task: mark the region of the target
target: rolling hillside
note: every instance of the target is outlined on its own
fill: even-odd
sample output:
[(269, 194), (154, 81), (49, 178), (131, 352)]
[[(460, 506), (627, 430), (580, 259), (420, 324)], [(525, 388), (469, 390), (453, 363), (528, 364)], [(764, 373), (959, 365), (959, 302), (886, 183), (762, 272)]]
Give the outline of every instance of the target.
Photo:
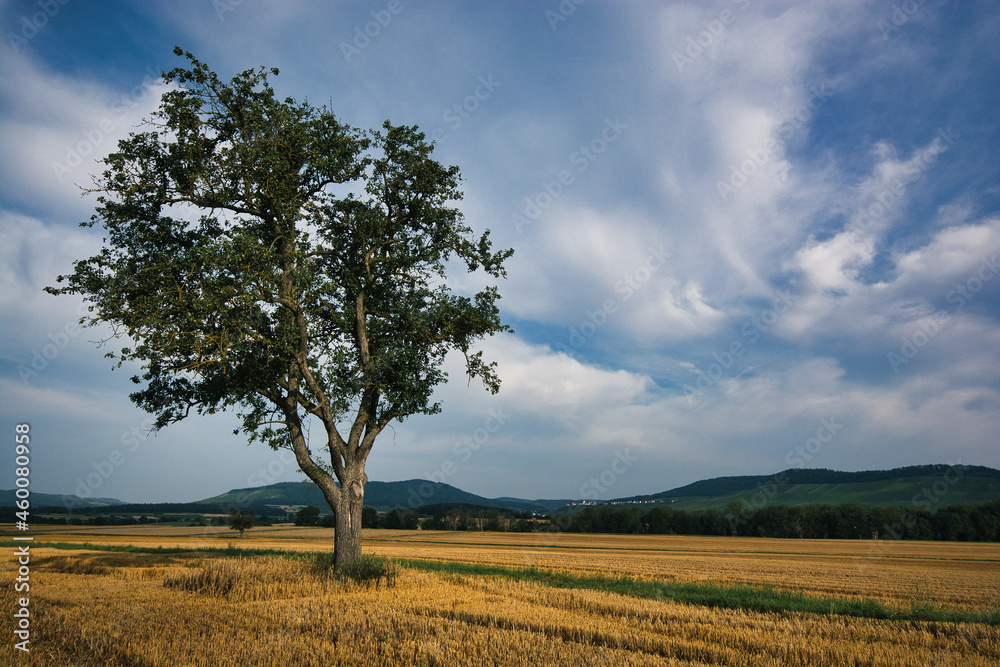
[[(924, 465), (877, 471), (845, 472), (822, 469), (793, 469), (771, 475), (721, 477), (704, 480), (659, 493), (599, 502), (595, 504), (644, 505), (668, 504), (678, 510), (724, 509), (729, 503), (736, 502), (758, 508), (770, 505), (795, 505), (815, 503), (918, 507), (933, 510), (946, 505), (983, 503), (1000, 500), (1000, 470), (981, 466), (962, 466), (960, 470), (946, 465)], [(365, 504), (385, 512), (396, 507), (415, 508), (442, 505), (478, 506), (515, 511), (549, 512), (563, 508), (573, 511), (586, 505), (580, 500), (533, 500), (505, 497), (489, 499), (446, 484), (415, 479), (396, 482), (370, 481), (366, 488)], [(310, 482), (284, 482), (261, 487), (236, 489), (210, 498), (193, 501), (202, 504), (267, 507), (312, 505), (325, 510), (327, 506), (317, 487)], [(120, 500), (108, 498), (81, 499), (71, 496), (31, 493), (32, 506), (97, 507), (123, 504)], [(14, 506), (15, 490), (1, 490), (0, 506)]]
[[(365, 489), (365, 504), (380, 510), (388, 510), (394, 508), (414, 508), (430, 505), (456, 504), (480, 506), (517, 511), (548, 511), (566, 505), (571, 500), (527, 500), (512, 498), (490, 499), (466, 492), (447, 484), (414, 479), (396, 482), (385, 482), (369, 481)], [(266, 505), (310, 505), (325, 509), (327, 505), (319, 489), (311, 482), (289, 482), (254, 488), (237, 489), (199, 502), (204, 503)]]
[[(81, 507), (99, 507), (119, 505), (124, 505), (123, 501), (112, 498), (81, 498), (75, 495), (51, 494), (32, 492), (30, 496), (30, 501), (33, 506), (48, 506), (72, 508)], [(0, 490), (0, 506), (15, 506), (17, 498), (15, 489)]]
[(908, 467), (882, 471), (843, 472), (821, 469), (793, 469), (767, 476), (724, 477), (705, 480), (657, 494), (618, 499), (614, 503), (668, 504), (679, 510), (723, 509), (731, 502), (746, 503), (758, 508), (770, 505), (797, 505), (811, 503), (845, 504), (852, 503), (879, 506), (915, 506), (930, 509), (953, 504), (979, 504), (1000, 499), (1000, 470), (979, 466), (952, 467), (943, 465)]

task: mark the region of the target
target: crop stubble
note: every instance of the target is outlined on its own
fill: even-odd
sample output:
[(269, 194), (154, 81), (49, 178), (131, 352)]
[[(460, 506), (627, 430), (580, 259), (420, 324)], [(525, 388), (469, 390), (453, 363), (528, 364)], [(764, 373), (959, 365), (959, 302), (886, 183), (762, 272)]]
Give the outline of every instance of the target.
[[(32, 584), (32, 653), (10, 664), (29, 665), (478, 665), (661, 665), (924, 665), (928, 664), (989, 665), (1000, 663), (1000, 628), (974, 623), (915, 623), (800, 614), (724, 610), (582, 590), (564, 590), (500, 578), (402, 570), (395, 587), (376, 589), (314, 579), (301, 563), (280, 558), (221, 559), (210, 554), (160, 555), (33, 549)], [(1000, 568), (996, 545), (901, 543), (872, 556), (864, 543), (571, 535), (533, 535), (368, 531), (367, 551), (391, 556), (554, 568), (565, 571), (717, 583), (747, 583), (901, 602), (920, 584), (932, 603), (974, 609), (994, 606)], [(196, 532), (172, 536), (146, 530), (143, 535), (53, 535), (49, 540), (171, 546), (220, 546), (220, 537)], [(329, 531), (277, 530), (230, 542), (253, 548), (329, 549)], [(5, 593), (3, 615), (9, 624), (14, 599)], [(8, 591), (14, 567), (3, 562), (4, 588)], [(223, 582), (206, 588), (204, 581)]]

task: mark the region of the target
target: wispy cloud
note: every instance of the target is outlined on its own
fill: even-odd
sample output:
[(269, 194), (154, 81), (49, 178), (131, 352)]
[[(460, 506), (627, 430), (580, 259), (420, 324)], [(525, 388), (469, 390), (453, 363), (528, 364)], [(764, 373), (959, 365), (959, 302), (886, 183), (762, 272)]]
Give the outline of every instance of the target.
[[(497, 245), (516, 248), (508, 280), (500, 282), (504, 315), (517, 322), (517, 334), (485, 343), (505, 383), (498, 397), (463, 382), (457, 365), (437, 417), (406, 420), (374, 449), (369, 475), (376, 480), (441, 475), (445, 481), (484, 494), (605, 496), (655, 492), (706, 476), (781, 470), (825, 420), (837, 420), (837, 438), (810, 455), (809, 465), (854, 470), (961, 459), (970, 464), (998, 465), (994, 434), (1000, 426), (998, 99), (991, 75), (1000, 64), (993, 44), (1000, 14), (987, 4), (927, 3), (896, 26), (890, 6), (734, 1), (582, 5), (555, 29), (537, 5), (402, 3), (389, 20), (371, 15), (386, 6), (329, 3), (121, 5), (128, 19), (109, 23), (105, 10), (65, 4), (58, 18), (16, 52), (4, 44), (0, 120), (6, 158), (1, 169), (4, 424), (26, 416), (52, 422), (86, 454), (52, 470), (64, 491), (135, 422), (124, 373), (110, 375), (92, 336), (75, 334), (60, 348), (66, 325), (78, 317), (79, 302), (39, 291), (100, 245), (100, 232), (77, 227), (94, 209), (76, 186), (88, 184), (96, 162), (154, 109), (162, 89), (156, 71), (173, 67), (170, 49), (180, 43), (227, 76), (260, 64), (282, 69), (275, 83), (281, 94), (329, 105), (346, 123), (377, 127), (384, 119), (415, 124), (437, 138), (442, 160), (460, 165), (466, 197), (460, 206), (475, 229), (492, 228)], [(167, 430), (129, 462), (184, 485), (195, 456), (235, 487), (265, 464), (216, 422), (208, 426), (220, 445), (204, 448), (194, 424)], [(101, 493), (144, 500), (189, 499), (221, 492), (220, 480), (201, 477), (191, 492), (153, 498), (138, 480), (152, 472), (116, 475)], [(121, 400), (99, 436), (71, 426)], [(26, 389), (17, 370), (40, 353), (46, 369)], [(64, 418), (31, 407), (35, 401), (63, 405)], [(374, 22), (363, 48), (353, 41)]]

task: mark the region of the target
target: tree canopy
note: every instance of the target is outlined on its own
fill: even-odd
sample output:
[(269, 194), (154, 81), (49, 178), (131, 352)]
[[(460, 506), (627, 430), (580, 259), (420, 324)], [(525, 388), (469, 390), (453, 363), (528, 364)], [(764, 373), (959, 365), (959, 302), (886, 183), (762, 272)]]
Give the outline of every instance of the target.
[(256, 525), (256, 518), (254, 512), (248, 509), (237, 508), (232, 510), (228, 518), (230, 529), (239, 531), (241, 538), (245, 531), (252, 528)]
[[(169, 87), (155, 115), (103, 160), (104, 169), (87, 191), (98, 194), (95, 215), (82, 225), (102, 228), (105, 242), (98, 255), (78, 261), (51, 294), (82, 294), (90, 309), (82, 325), (109, 324), (122, 347), (107, 354), (118, 362), (142, 364), (131, 400), (155, 416), (156, 429), (195, 415), (234, 409), (242, 416), (242, 432), (275, 448), (291, 448), (302, 471), (320, 487), (338, 518), (337, 551), (359, 555), (364, 463), (378, 434), (393, 420), (440, 411), (431, 394), (447, 377), (441, 366), (450, 350), (464, 354), (466, 372), (495, 393), (500, 386), (495, 366), (473, 348), (482, 338), (510, 329), (500, 321), (497, 286), (489, 284), (471, 296), (454, 292), (445, 277), (456, 265), (500, 279), (512, 249), (493, 251), (488, 230), (476, 237), (455, 204), (461, 197), (459, 167), (443, 165), (432, 158), (433, 147), (416, 127), (383, 124), (381, 131), (363, 131), (339, 122), (330, 109), (276, 96), (265, 68), (247, 70), (225, 83), (200, 60), (177, 49), (191, 64), (162, 74)], [(325, 431), (320, 443), (307, 439), (309, 419), (319, 420)], [(357, 546), (340, 546), (340, 533), (357, 523)]]

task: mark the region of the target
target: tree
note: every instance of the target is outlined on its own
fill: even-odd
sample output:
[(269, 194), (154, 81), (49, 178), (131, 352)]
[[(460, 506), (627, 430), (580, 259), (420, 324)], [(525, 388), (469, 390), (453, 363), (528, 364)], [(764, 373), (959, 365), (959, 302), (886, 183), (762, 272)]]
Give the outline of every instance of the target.
[(379, 512), (373, 507), (365, 506), (362, 511), (362, 522), (363, 528), (377, 528), (379, 524)]
[(406, 529), (411, 530), (418, 528), (418, 518), (416, 514), (408, 510), (400, 508), (395, 508), (382, 517), (379, 522), (379, 527), (389, 529)]
[(676, 510), (668, 505), (660, 505), (651, 509), (646, 516), (646, 521), (648, 525), (648, 532), (652, 534), (672, 534), (675, 532)]
[(316, 526), (319, 522), (320, 512), (319, 508), (312, 506), (306, 506), (296, 512), (294, 523), (297, 526)]
[[(105, 169), (87, 191), (98, 195), (95, 215), (82, 225), (102, 227), (105, 240), (99, 255), (76, 262), (65, 286), (45, 288), (52, 294), (81, 294), (90, 308), (81, 325), (108, 324), (123, 347), (107, 354), (120, 365), (137, 361), (141, 368), (131, 400), (154, 416), (156, 430), (192, 415), (236, 409), (248, 438), (292, 451), (301, 470), (320, 488), (336, 519), (335, 563), (340, 566), (360, 556), (366, 461), (377, 436), (393, 421), (441, 411), (431, 392), (448, 377), (441, 367), (451, 350), (464, 355), (466, 373), (494, 393), (500, 388), (495, 366), (472, 348), (482, 338), (511, 329), (500, 322), (497, 287), (490, 284), (471, 296), (455, 293), (446, 281), (446, 263), (501, 279), (510, 250), (493, 251), (488, 231), (477, 238), (452, 203), (461, 198), (459, 169), (439, 164), (418, 128), (383, 123), (383, 131), (362, 132), (339, 122), (328, 108), (276, 97), (264, 68), (244, 71), (227, 83), (187, 52), (190, 66), (162, 74), (170, 88), (142, 132), (132, 133), (103, 162)], [(323, 437), (311, 442), (307, 434), (319, 431)]]
[(255, 524), (256, 518), (254, 512), (248, 509), (233, 509), (230, 514), (228, 522), (230, 529), (239, 531), (241, 539), (245, 530), (252, 528)]

